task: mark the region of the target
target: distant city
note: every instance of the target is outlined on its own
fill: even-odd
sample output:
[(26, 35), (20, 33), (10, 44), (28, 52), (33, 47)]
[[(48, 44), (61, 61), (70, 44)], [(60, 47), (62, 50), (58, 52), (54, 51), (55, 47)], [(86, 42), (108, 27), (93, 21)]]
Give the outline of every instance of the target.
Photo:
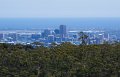
[[(52, 30), (54, 29), (50, 30), (52, 29), (45, 29), (42, 31), (37, 31), (23, 30), (7, 31), (0, 31), (0, 43), (4, 43), (17, 44), (23, 44), (25, 45), (30, 44), (35, 42), (39, 42), (43, 44), (45, 46), (49, 46), (53, 43), (60, 44), (64, 42), (69, 42), (76, 45), (80, 45), (81, 43), (81, 41), (77, 39), (80, 37), (78, 34), (80, 31), (75, 30), (71, 31), (73, 30), (67, 30), (67, 26), (65, 25), (60, 25), (59, 28)], [(120, 41), (119, 37), (120, 39), (120, 37), (115, 34), (112, 34), (108, 32), (95, 30), (88, 30), (86, 31), (81, 31), (84, 32), (88, 37), (87, 42), (88, 46), (90, 44), (103, 44), (104, 42), (111, 43), (118, 42)]]

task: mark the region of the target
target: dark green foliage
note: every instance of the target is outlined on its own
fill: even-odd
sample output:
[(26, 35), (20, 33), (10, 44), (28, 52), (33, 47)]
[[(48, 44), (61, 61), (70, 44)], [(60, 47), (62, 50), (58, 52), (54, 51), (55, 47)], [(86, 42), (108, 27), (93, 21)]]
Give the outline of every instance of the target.
[(79, 35), (79, 39), (77, 39), (81, 41), (81, 45), (87, 45), (87, 42), (88, 38), (87, 34), (86, 34), (83, 32), (79, 32), (78, 35)]
[(18, 45), (4, 44), (0, 44), (0, 77), (120, 77), (120, 44), (115, 44), (111, 45), (107, 44), (99, 45), (85, 45), (77, 46), (70, 43), (63, 43), (60, 45), (54, 45), (49, 48), (44, 47), (42, 46), (34, 48), (32, 46), (28, 45), (24, 46), (25, 45), (16, 44)]

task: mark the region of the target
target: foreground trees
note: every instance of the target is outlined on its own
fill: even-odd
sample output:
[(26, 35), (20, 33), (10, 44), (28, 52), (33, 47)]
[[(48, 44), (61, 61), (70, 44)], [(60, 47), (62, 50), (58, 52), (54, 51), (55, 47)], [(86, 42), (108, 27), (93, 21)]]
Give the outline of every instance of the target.
[(16, 45), (4, 44), (0, 44), (0, 76), (3, 77), (120, 77), (120, 44), (112, 45), (107, 44), (101, 45), (85, 45), (77, 46), (73, 45), (70, 43), (63, 43), (63, 44), (56, 46), (55, 46), (48, 48), (41, 46), (42, 47), (33, 48), (30, 46)]

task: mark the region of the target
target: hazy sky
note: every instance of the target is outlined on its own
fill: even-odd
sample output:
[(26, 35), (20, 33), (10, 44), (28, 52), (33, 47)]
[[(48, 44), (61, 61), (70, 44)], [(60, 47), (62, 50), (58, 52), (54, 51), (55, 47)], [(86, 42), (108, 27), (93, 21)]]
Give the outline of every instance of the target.
[(9, 17), (14, 17), (12, 18), (17, 17), (54, 17), (52, 18), (57, 17), (120, 17), (120, 0), (0, 0), (0, 18)]

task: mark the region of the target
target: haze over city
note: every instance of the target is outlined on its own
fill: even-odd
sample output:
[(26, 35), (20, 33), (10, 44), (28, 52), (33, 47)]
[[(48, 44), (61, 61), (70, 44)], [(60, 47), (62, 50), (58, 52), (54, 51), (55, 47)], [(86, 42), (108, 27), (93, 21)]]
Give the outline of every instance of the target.
[(45, 43), (46, 46), (49, 46), (50, 43), (55, 42), (61, 44), (59, 43), (66, 42), (70, 42), (74, 44), (81, 44), (78, 40), (79, 37), (78, 33), (82, 31), (86, 33), (87, 33), (90, 38), (88, 44), (101, 44), (105, 41), (112, 43), (115, 41), (120, 41), (119, 31), (120, 29), (120, 4), (119, 6), (120, 1), (118, 0), (102, 0), (96, 1), (98, 0), (33, 0), (0, 0), (0, 29), (1, 37), (0, 41), (4, 43), (24, 43), (41, 42)]

